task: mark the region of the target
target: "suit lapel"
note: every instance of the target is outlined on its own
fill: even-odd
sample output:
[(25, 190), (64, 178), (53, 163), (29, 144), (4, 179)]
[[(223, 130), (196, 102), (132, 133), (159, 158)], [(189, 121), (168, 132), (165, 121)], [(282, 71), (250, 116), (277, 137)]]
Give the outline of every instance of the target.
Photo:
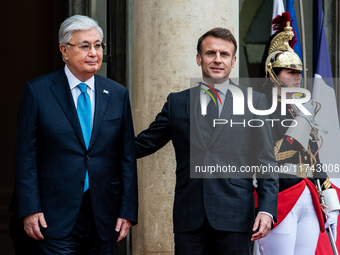
[(191, 89), (190, 88), (190, 93), (188, 99), (188, 104), (187, 108), (188, 112), (188, 116), (190, 116), (190, 130), (193, 132), (190, 132), (190, 137), (192, 143), (193, 139), (197, 139), (201, 144), (204, 147), (206, 147), (203, 136), (201, 131), (199, 122), (199, 118), (201, 114), (200, 99), (200, 87), (198, 86)]
[(89, 148), (90, 149), (95, 140), (99, 130), (101, 122), (102, 122), (104, 115), (110, 96), (113, 92), (114, 91), (111, 91), (109, 86), (108, 86), (101, 80), (99, 76), (95, 75), (95, 110), (93, 124), (91, 139), (90, 141)]
[[(228, 90), (227, 93), (225, 101), (219, 118), (228, 120), (228, 124), (232, 115), (233, 107), (233, 99), (230, 90)], [(215, 127), (208, 147), (210, 147), (215, 141), (218, 137), (222, 131), (226, 126), (226, 125), (222, 124), (224, 125), (216, 125), (216, 127)]]
[(56, 98), (60, 106), (63, 110), (65, 114), (72, 126), (79, 140), (80, 140), (84, 147), (86, 147), (78, 117), (77, 113), (72, 96), (67, 78), (63, 70), (56, 74), (58, 78), (52, 81), (55, 83), (50, 88), (52, 92)]

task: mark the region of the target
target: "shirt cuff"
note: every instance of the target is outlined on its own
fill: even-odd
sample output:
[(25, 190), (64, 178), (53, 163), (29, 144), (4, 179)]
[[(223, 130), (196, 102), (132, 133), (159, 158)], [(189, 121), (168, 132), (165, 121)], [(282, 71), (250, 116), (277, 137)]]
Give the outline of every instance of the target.
[(273, 224), (274, 223), (274, 219), (272, 214), (271, 214), (267, 212), (261, 211), (259, 212), (258, 213), (258, 214), (262, 213), (263, 214), (269, 215), (272, 219)]

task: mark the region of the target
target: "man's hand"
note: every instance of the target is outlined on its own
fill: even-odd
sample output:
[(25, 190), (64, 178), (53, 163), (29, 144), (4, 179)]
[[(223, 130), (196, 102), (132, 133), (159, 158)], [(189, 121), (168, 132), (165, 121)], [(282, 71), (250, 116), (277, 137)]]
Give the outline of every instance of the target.
[(269, 215), (262, 213), (258, 213), (257, 218), (256, 216), (255, 222), (253, 226), (253, 231), (255, 231), (259, 228), (258, 232), (254, 233), (252, 236), (251, 241), (254, 241), (262, 238), (266, 236), (270, 230), (271, 229), (272, 219)]
[(117, 222), (115, 229), (116, 232), (120, 232), (119, 237), (117, 241), (118, 242), (124, 238), (125, 238), (127, 234), (130, 227), (131, 227), (132, 223), (130, 220), (123, 219), (118, 217)]
[(24, 217), (23, 221), (24, 225), (24, 229), (27, 234), (27, 235), (36, 240), (40, 240), (44, 239), (44, 237), (41, 232), (40, 229), (39, 223), (43, 228), (47, 228), (47, 225), (44, 216), (45, 215), (41, 212), (33, 214), (31, 214)]

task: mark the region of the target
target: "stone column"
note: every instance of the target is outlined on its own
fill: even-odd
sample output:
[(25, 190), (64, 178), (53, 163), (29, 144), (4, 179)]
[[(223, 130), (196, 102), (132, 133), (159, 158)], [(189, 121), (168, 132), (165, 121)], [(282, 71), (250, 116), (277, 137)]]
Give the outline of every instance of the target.
[[(196, 63), (196, 46), (198, 38), (207, 31), (215, 27), (226, 27), (232, 31), (236, 39), (238, 39), (239, 9), (239, 2), (234, 0), (214, 1), (192, 0), (132, 0), (132, 54), (130, 60), (132, 64), (131, 70), (132, 86), (132, 106), (135, 129), (136, 134), (148, 127), (162, 107), (166, 100), (167, 95), (171, 92), (181, 91), (190, 87), (190, 78), (201, 78), (201, 69)], [(175, 182), (175, 155), (171, 142), (159, 151), (145, 158), (138, 160), (139, 198), (139, 224), (132, 229), (132, 255), (154, 255), (158, 254), (169, 255), (174, 253), (172, 221), (172, 212)], [(232, 72), (230, 77), (238, 77), (238, 63)]]

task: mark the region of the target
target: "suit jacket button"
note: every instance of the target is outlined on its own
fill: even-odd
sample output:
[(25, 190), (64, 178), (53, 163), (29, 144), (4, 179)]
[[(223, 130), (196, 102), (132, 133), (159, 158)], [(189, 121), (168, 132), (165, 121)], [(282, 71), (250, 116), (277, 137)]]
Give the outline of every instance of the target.
[(90, 156), (88, 155), (86, 157), (88, 161), (90, 158)]

